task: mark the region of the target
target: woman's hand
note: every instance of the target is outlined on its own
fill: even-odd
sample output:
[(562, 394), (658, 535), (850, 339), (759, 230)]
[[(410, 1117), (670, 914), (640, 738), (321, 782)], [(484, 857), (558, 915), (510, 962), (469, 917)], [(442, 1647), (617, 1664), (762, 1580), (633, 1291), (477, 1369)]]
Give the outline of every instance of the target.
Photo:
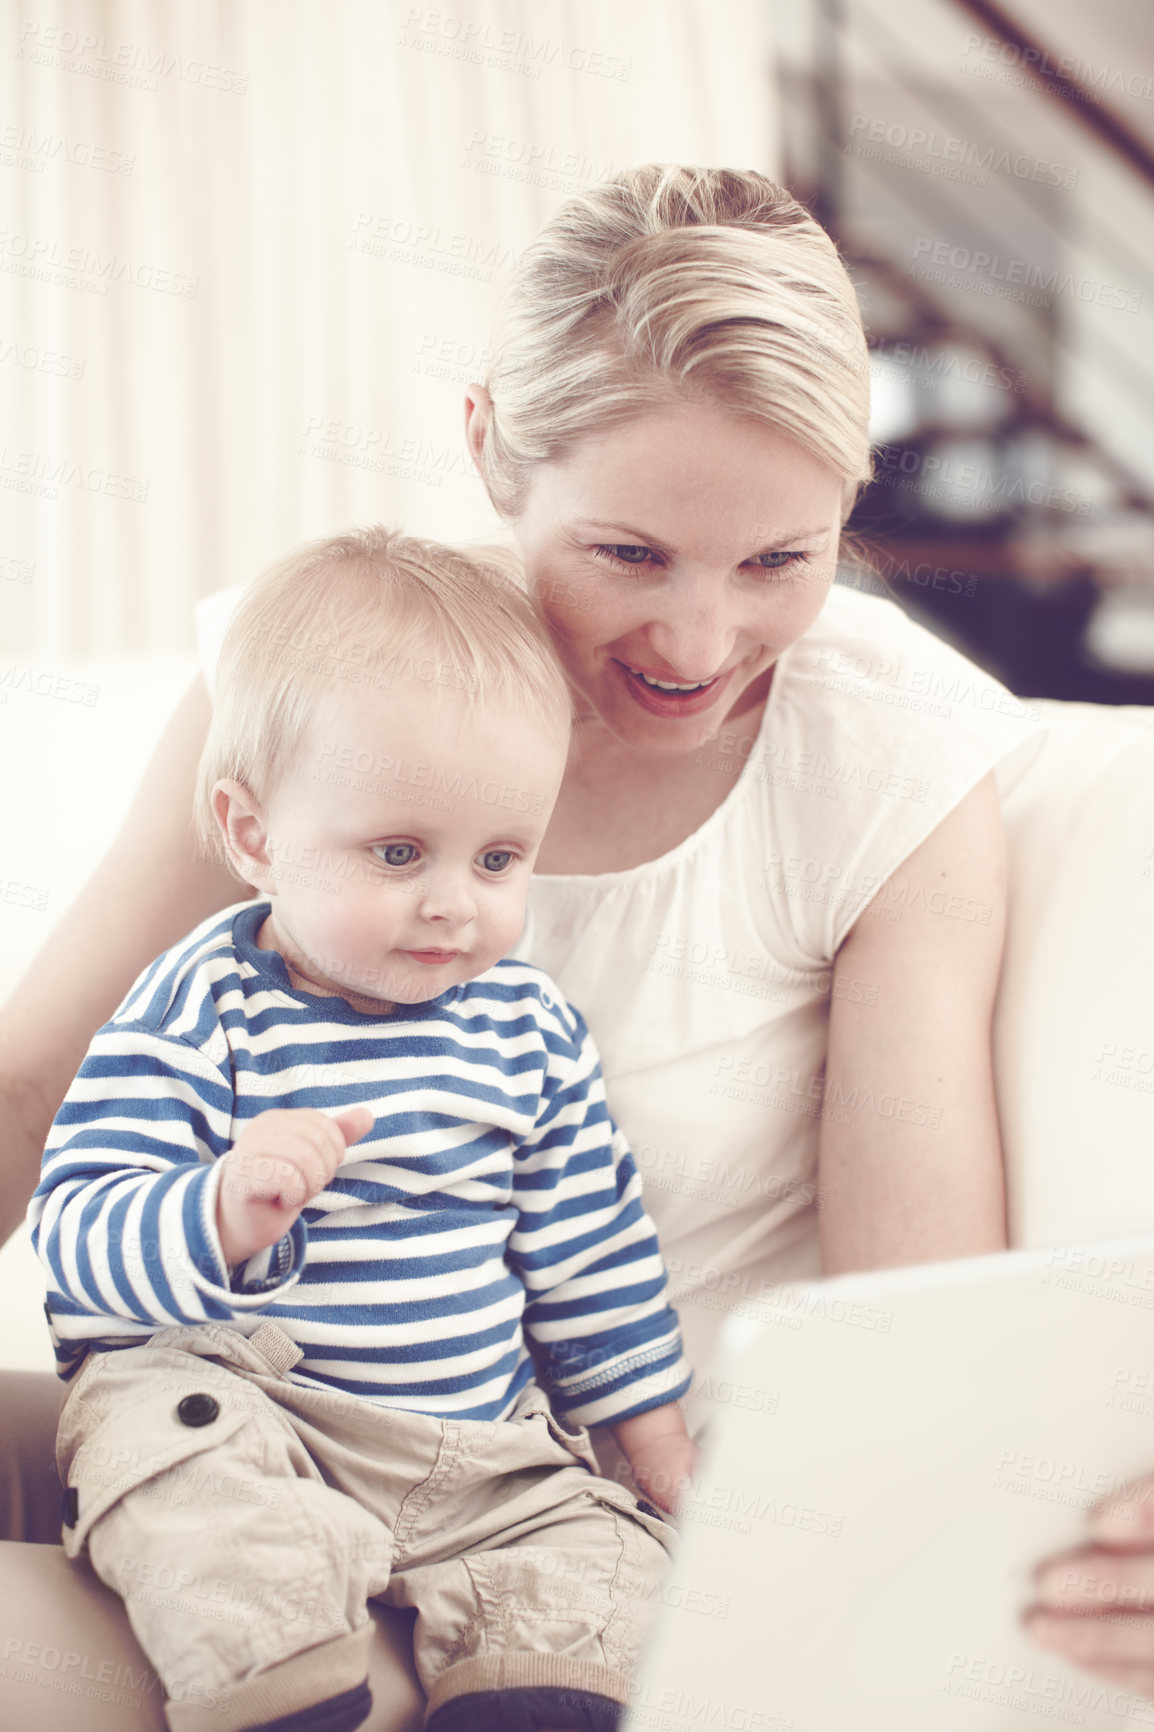
[(686, 1432), (681, 1410), (671, 1403), (624, 1420), (611, 1427), (618, 1444), (628, 1457), (635, 1481), (648, 1498), (668, 1513), (675, 1514), (696, 1466), (698, 1450)]
[(1091, 1544), (1046, 1560), (1036, 1571), (1037, 1603), (1026, 1613), (1025, 1626), (1033, 1641), (1073, 1663), (1142, 1696), (1154, 1696), (1154, 1479), (1154, 1475), (1133, 1485), (1126, 1499), (1116, 1498), (1091, 1517)]
[(369, 1133), (375, 1121), (370, 1109), (358, 1107), (333, 1117), (314, 1109), (271, 1109), (253, 1119), (220, 1162), (222, 1174), (217, 1201), (217, 1227), (225, 1262), (232, 1267), (280, 1240), (292, 1226), (307, 1203), (324, 1189), (343, 1160), (347, 1147)]

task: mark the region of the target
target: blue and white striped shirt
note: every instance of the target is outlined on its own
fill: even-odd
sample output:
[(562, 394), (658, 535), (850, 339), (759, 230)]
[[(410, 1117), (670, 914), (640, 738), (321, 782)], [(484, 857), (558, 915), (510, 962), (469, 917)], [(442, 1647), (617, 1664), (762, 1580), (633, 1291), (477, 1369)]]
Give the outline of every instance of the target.
[[(282, 957), (255, 944), (269, 904), (248, 902), (212, 917), (147, 969), (94, 1041), (53, 1125), (28, 1217), (48, 1281), (59, 1374), (70, 1379), (87, 1353), (136, 1345), (164, 1327), (216, 1319), (250, 1332), (272, 1318), (304, 1351), (290, 1378), (309, 1387), (336, 1387), (382, 1405), (457, 1418), (495, 1421), (508, 1415), (535, 1370), (557, 1407), (585, 1424), (613, 1422), (681, 1396), (690, 1385), (676, 1318), (665, 1298), (666, 1275), (628, 1145), (608, 1114), (598, 1058), (581, 1018), (537, 968), (509, 960), (430, 1001), (377, 1017), (292, 986)], [(377, 1121), (279, 1244), (229, 1270), (214, 1225), (220, 1161), (250, 1119), (274, 1106), (338, 1110), (367, 1105)]]

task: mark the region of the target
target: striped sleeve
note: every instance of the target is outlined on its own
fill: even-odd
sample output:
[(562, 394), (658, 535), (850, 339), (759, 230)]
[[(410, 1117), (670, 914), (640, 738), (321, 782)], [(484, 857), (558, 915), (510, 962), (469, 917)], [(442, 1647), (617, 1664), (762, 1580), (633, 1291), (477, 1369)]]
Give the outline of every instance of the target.
[(624, 1136), (609, 1116), (598, 1057), (580, 1014), (567, 1005), (567, 1032), (550, 1033), (548, 1071), (534, 1128), (518, 1149), (513, 1191), (519, 1217), (508, 1242), (508, 1258), (526, 1288), (525, 1329), (534, 1344), (538, 1373), (556, 1407), (585, 1424), (614, 1423), (679, 1398), (691, 1385), (677, 1319), (665, 1296), (667, 1279), (653, 1224), (643, 1206), (640, 1179)]
[(230, 1076), (194, 1043), (159, 1034), (134, 1022), (115, 1022), (99, 1031), (56, 1117), (44, 1155), (41, 1178), (27, 1214), (34, 1244), (49, 1278), (49, 1311), (69, 1318), (69, 1333), (77, 1333), (76, 1317), (100, 1317), (99, 1335), (139, 1338), (141, 1323), (156, 1327), (230, 1318), (268, 1303), (297, 1279), (304, 1262), (305, 1228), (300, 1221), (278, 1246), (230, 1272), (223, 1258), (215, 1221), (220, 1158), (231, 1146), (233, 1095)]

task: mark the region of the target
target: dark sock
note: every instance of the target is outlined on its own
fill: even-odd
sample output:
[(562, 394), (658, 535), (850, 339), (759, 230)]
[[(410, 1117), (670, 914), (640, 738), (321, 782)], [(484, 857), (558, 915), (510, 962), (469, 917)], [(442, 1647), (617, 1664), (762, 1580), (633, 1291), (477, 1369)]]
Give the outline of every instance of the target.
[(575, 1732), (615, 1732), (623, 1710), (620, 1702), (588, 1691), (558, 1688), (519, 1688), (464, 1694), (454, 1697), (435, 1712), (426, 1723), (425, 1732), (539, 1732), (543, 1728), (571, 1729)]

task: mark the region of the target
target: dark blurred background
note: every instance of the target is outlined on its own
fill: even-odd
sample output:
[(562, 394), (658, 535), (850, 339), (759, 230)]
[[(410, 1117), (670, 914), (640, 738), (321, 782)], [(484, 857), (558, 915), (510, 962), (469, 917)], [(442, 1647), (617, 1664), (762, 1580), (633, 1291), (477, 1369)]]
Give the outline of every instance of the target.
[(774, 0), (785, 180), (835, 236), (858, 288), (870, 342), (877, 479), (851, 518), (863, 562), (843, 569), (843, 581), (882, 588), (1021, 694), (1113, 703), (1154, 703), (1154, 11), (1115, 0), (1013, 0), (1009, 9), (979, 0)]

